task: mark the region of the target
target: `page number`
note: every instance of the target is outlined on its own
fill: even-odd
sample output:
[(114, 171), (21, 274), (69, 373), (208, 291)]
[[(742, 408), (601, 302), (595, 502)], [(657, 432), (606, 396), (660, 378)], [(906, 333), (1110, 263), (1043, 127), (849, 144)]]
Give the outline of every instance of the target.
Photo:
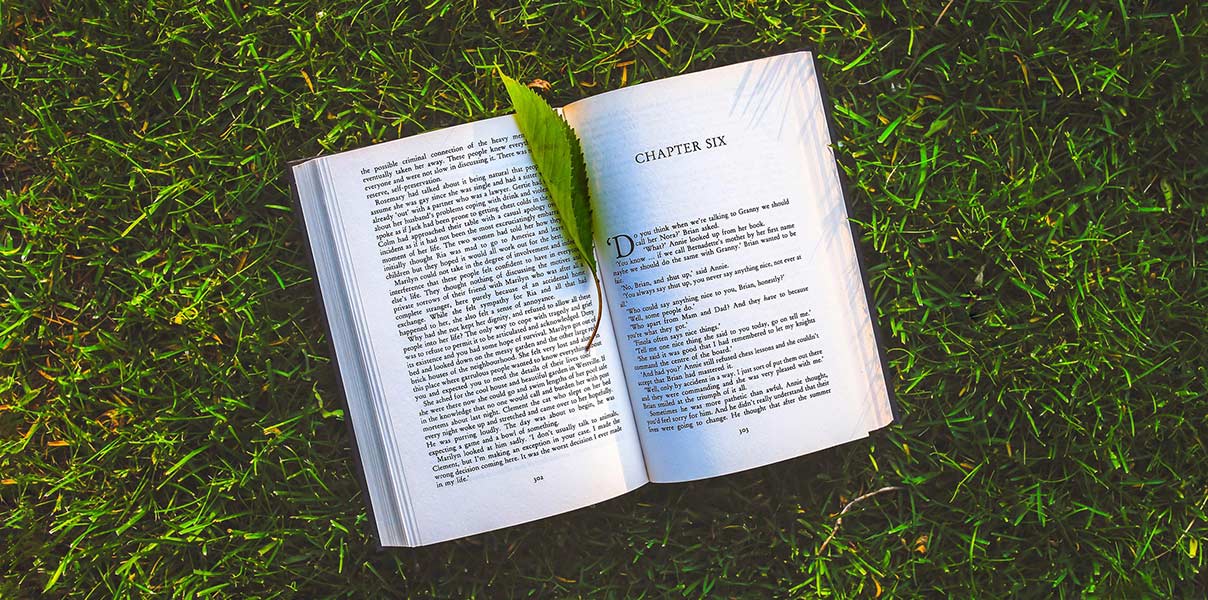
[(538, 482), (543, 480), (545, 478), (541, 475), (536, 475), (538, 476), (533, 477), (533, 482), (534, 484)]
[(739, 435), (749, 434), (750, 433), (749, 428), (745, 427), (743, 427), (738, 430)]

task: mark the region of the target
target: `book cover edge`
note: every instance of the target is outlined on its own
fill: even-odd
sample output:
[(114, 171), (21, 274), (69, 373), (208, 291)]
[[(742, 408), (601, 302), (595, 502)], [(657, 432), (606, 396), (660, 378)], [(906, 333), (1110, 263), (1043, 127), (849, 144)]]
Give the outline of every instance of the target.
[[(868, 315), (873, 327), (873, 331), (891, 412), (892, 420), (883, 427), (873, 431), (879, 431), (895, 423), (901, 423), (902, 413), (893, 385), (884, 334), (875, 310), (874, 298), (872, 294), (867, 266), (868, 262), (860, 242), (860, 230), (856, 222), (852, 219), (853, 209), (850, 192), (850, 186), (846, 176), (838, 161), (838, 156), (831, 152), (835, 157), (835, 166), (842, 198), (847, 212), (858, 267), (865, 296)], [(838, 142), (837, 129), (833, 116), (834, 110), (832, 101), (823, 77), (817, 51), (812, 47), (802, 49), (810, 53), (826, 118), (828, 133), (832, 146)]]
[(294, 173), (294, 167), (316, 159), (316, 157), (287, 161), (285, 176), (288, 182), (293, 209), (297, 215), (295, 222), (300, 231), (316, 294), (318, 312), (326, 337), (326, 344), (336, 378), (339, 398), (344, 412), (343, 420), (350, 441), (355, 475), (366, 505), (370, 536), (377, 551), (382, 551), (386, 548), (382, 542), (366, 477), (356, 433), (352, 422), (345, 384), (334, 342), (331, 326), (326, 313), (324, 296), (318, 275), (313, 246), (305, 223), (306, 214), (302, 207)]

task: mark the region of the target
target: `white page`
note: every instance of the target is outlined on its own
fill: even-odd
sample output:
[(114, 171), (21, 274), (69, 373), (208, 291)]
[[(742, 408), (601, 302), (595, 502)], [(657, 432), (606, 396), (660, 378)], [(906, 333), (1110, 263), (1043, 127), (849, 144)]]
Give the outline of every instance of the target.
[(647, 481), (608, 314), (590, 354), (583, 349), (596, 313), (594, 286), (580, 263), (569, 254), (512, 116), (477, 122), (319, 159), (336, 228), (341, 261), (352, 268), (358, 332), (370, 357), (373, 386), (382, 397), (388, 449), (402, 466), (411, 545), (429, 544), (553, 515), (619, 495)]
[(863, 437), (893, 420), (828, 134), (825, 113), (810, 54), (796, 53), (700, 72), (606, 93), (568, 106), (564, 113), (582, 137), (594, 197), (602, 268), (651, 481), (681, 481), (719, 475), (774, 462)]

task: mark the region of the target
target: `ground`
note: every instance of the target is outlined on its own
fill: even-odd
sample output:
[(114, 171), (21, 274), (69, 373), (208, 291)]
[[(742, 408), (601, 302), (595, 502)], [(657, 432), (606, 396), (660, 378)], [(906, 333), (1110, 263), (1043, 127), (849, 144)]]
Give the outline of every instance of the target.
[[(0, 596), (284, 596), (613, 597), (714, 596), (1203, 597), (1208, 518), (1208, 366), (1208, 205), (1205, 201), (1205, 24), (1200, 8), (1169, 3), (993, 3), (938, 1), (854, 5), (716, 0), (683, 4), (630, 2), (486, 3), (435, 0), (393, 6), (377, 2), (0, 4)], [(647, 488), (578, 512), (422, 550), (374, 549), (306, 257), (282, 174), (288, 162), (509, 112), (496, 64), (524, 81), (544, 80), (555, 104), (654, 79), (802, 48), (815, 49), (835, 106), (836, 152), (847, 177), (903, 418), (871, 439), (722, 479)], [(857, 496), (892, 486), (851, 506), (836, 531), (838, 513)]]

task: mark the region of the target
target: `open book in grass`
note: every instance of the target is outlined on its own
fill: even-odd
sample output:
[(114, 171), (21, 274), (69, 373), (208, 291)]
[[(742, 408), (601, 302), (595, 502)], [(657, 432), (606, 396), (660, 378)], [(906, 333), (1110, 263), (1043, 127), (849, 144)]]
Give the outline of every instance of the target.
[(550, 516), (623, 494), (649, 482), (683, 482), (750, 469), (859, 439), (893, 421), (891, 394), (829, 136), (827, 109), (812, 55), (800, 52), (699, 72), (609, 92), (564, 106), (563, 114), (582, 139), (594, 204), (597, 258), (604, 284), (604, 324), (588, 353), (582, 346), (597, 314), (591, 277), (569, 249), (512, 115), (489, 119), (294, 164), (292, 171), (377, 531), (383, 546), (425, 545)]

